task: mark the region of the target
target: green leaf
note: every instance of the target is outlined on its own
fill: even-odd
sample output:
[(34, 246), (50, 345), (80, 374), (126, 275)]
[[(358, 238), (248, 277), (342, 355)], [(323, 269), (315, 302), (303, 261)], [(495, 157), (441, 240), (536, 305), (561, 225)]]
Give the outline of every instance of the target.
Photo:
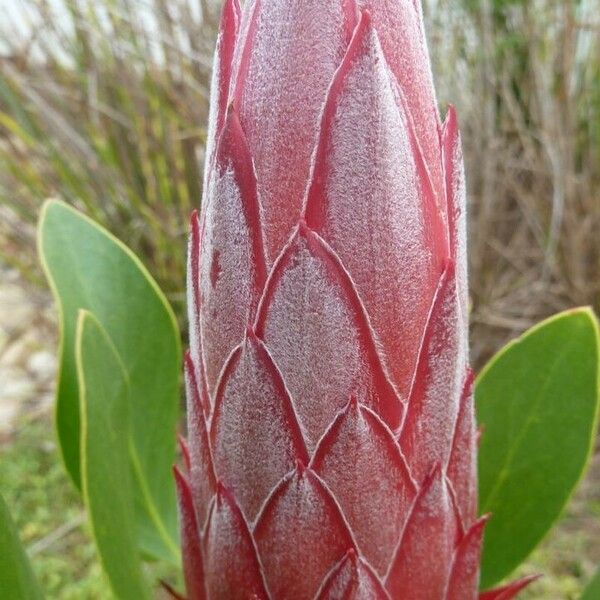
[(2, 497), (0, 495), (0, 588), (3, 600), (42, 600), (43, 596), (39, 588), (27, 556), (22, 546), (14, 523), (7, 507)]
[(56, 419), (59, 440), (65, 464), (76, 485), (80, 488), (80, 424), (79, 395), (75, 362), (75, 330), (78, 311), (84, 308), (96, 317), (113, 342), (122, 361), (130, 382), (131, 424), (133, 442), (131, 451), (139, 544), (146, 554), (176, 562), (179, 555), (176, 505), (171, 470), (175, 455), (175, 432), (178, 416), (181, 351), (176, 322), (171, 309), (157, 285), (134, 254), (108, 232), (74, 209), (59, 201), (49, 201), (43, 207), (40, 218), (38, 243), (42, 262), (59, 307), (61, 341), (57, 396)]
[(598, 600), (600, 597), (600, 570), (599, 568), (595, 575), (586, 588), (583, 593), (581, 600)]
[(479, 452), (479, 488), (481, 513), (493, 513), (485, 532), (481, 582), (484, 589), (501, 580), (520, 564), (542, 539), (561, 513), (583, 473), (591, 453), (598, 413), (599, 379), (598, 324), (591, 309), (581, 308), (562, 313), (539, 324), (501, 350), (485, 367), (476, 382), (476, 404), (478, 421), (483, 430)]
[(130, 447), (130, 422), (129, 381), (127, 373), (116, 349), (102, 326), (89, 312), (80, 310), (76, 335), (76, 356), (81, 404), (81, 474), (83, 494), (93, 533), (102, 564), (116, 597), (125, 600), (151, 598), (141, 568), (141, 563), (136, 541), (133, 487), (131, 469), (127, 459)]

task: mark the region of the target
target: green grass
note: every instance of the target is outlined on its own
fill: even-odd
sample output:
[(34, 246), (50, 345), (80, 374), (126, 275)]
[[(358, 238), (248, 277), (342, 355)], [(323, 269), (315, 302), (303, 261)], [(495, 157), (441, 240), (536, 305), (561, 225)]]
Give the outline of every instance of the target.
[(9, 441), (2, 444), (0, 463), (0, 486), (20, 532), (23, 543), (30, 553), (34, 570), (48, 599), (65, 600), (102, 600), (111, 598), (107, 585), (103, 577), (88, 530), (83, 507), (76, 491), (68, 479), (60, 460), (53, 436), (53, 427), (47, 418), (27, 422), (22, 421)]

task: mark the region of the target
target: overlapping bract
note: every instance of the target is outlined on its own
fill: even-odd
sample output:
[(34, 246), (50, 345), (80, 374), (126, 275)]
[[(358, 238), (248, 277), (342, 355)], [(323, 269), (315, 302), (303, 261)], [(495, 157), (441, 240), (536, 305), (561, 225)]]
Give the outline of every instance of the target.
[(189, 251), (190, 352), (186, 362), (189, 448), (188, 474), (178, 473), (186, 585), (190, 600), (261, 599), (383, 599), (464, 600), (476, 598), (483, 520), (476, 520), (475, 433), (468, 357), (464, 185), (459, 134), (453, 109), (441, 124), (437, 110), (418, 0), (248, 0), (242, 12), (235, 0), (225, 3), (215, 63), (202, 218), (193, 215)]

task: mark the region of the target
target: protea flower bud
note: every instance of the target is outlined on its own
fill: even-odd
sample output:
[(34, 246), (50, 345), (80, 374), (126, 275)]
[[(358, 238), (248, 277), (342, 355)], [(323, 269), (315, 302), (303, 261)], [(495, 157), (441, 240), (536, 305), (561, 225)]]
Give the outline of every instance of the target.
[[(453, 109), (441, 124), (437, 109), (418, 0), (248, 0), (241, 11), (236, 0), (228, 0), (224, 8), (215, 64), (202, 217), (193, 216), (189, 250), (190, 350), (186, 365), (189, 447), (187, 474), (178, 473), (186, 582), (190, 600), (253, 599), (476, 599), (483, 520), (476, 520), (475, 432), (468, 356), (464, 189), (460, 141)], [(496, 598), (511, 598), (516, 587), (500, 590)]]

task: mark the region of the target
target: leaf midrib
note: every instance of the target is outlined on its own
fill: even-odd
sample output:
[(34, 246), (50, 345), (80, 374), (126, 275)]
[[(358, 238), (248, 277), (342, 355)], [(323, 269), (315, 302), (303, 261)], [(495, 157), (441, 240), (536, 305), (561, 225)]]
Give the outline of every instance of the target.
[(531, 408), (527, 413), (527, 417), (524, 424), (510, 449), (506, 454), (506, 460), (500, 470), (496, 482), (487, 496), (486, 500), (482, 502), (481, 511), (485, 513), (490, 511), (493, 503), (511, 472), (512, 463), (535, 420), (534, 416), (537, 412), (540, 403), (553, 378), (553, 374), (557, 366), (564, 360), (574, 343), (572, 337), (556, 357), (549, 370), (550, 374), (546, 381), (539, 389), (538, 393), (534, 396), (535, 400), (530, 404)]

